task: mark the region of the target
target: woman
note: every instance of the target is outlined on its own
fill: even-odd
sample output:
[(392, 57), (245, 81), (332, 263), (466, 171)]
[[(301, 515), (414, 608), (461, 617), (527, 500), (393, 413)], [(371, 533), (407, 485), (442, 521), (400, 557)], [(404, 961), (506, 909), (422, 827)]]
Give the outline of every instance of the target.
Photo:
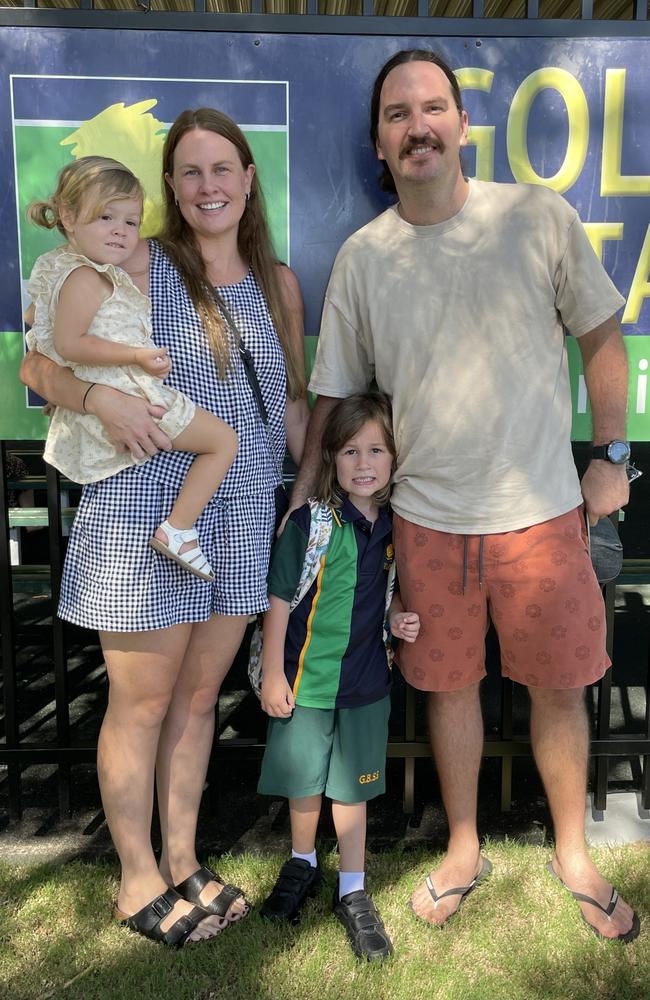
[[(99, 630), (109, 678), (109, 702), (98, 742), (98, 774), (106, 816), (123, 869), (116, 914), (134, 930), (172, 945), (211, 936), (249, 911), (242, 893), (199, 865), (195, 852), (196, 821), (213, 738), (215, 705), (221, 684), (241, 643), (249, 615), (267, 608), (266, 573), (275, 513), (274, 498), (286, 436), (294, 459), (299, 459), (306, 425), (301, 298), (295, 275), (273, 257), (252, 155), (244, 136), (228, 117), (211, 109), (183, 112), (171, 127), (163, 152), (165, 226), (160, 241), (141, 242), (125, 267), (140, 289), (152, 297), (154, 340), (170, 352), (173, 367), (168, 382), (232, 425), (239, 435), (239, 453), (222, 486), (197, 523), (201, 547), (214, 567), (215, 584), (201, 582), (158, 556), (144, 543), (156, 518), (177, 491), (193, 456), (174, 451), (153, 420), (161, 410), (99, 384), (91, 390), (65, 369), (54, 369), (44, 358), (29, 355), (23, 365), (23, 380), (52, 402), (81, 412), (85, 409), (101, 418), (112, 440), (138, 457), (154, 455), (149, 461), (85, 489), (70, 541), (62, 585), (61, 617)], [(267, 433), (238, 352), (237, 338), (251, 351), (269, 418)], [(155, 775), (163, 840), (162, 856), (157, 864), (149, 841)], [(215, 287), (239, 330), (233, 334), (214, 303)]]

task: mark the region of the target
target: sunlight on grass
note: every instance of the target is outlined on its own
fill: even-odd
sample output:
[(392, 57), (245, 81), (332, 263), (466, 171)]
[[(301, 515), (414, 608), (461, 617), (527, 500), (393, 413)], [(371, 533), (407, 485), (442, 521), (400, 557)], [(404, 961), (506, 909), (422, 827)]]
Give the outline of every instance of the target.
[[(317, 899), (309, 902), (298, 927), (280, 928), (262, 921), (256, 913), (209, 943), (173, 952), (128, 932), (111, 921), (112, 902), (117, 890), (116, 869), (108, 865), (81, 863), (17, 867), (0, 864), (0, 995), (6, 1000), (139, 1000), (175, 998), (183, 1000), (449, 1000), (650, 1000), (650, 851), (645, 844), (593, 851), (604, 873), (634, 905), (642, 921), (642, 935), (630, 947), (599, 941), (581, 921), (577, 906), (544, 871), (551, 850), (504, 841), (483, 846), (494, 865), (493, 876), (469, 896), (456, 917), (441, 930), (417, 921), (405, 903), (437, 859), (423, 852), (392, 851), (368, 857), (369, 886), (395, 944), (395, 956), (383, 963), (358, 963), (350, 952), (343, 929), (331, 915), (331, 899), (336, 877), (337, 855), (325, 855), (326, 884)], [(272, 885), (283, 857), (244, 855), (217, 859), (221, 876), (242, 886), (251, 900), (258, 905)]]

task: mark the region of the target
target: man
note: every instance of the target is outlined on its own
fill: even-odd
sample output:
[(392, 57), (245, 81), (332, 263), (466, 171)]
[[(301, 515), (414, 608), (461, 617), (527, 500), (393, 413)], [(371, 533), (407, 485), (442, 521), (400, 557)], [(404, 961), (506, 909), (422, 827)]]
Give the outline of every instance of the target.
[[(398, 573), (405, 603), (421, 616), (421, 637), (398, 657), (407, 681), (428, 694), (428, 722), (450, 833), (447, 855), (410, 900), (416, 916), (442, 926), (492, 867), (480, 854), (476, 825), (477, 787), (483, 740), (478, 684), (484, 673), (484, 637), (489, 614), (499, 635), (503, 673), (528, 687), (531, 701), (531, 742), (555, 824), (556, 852), (548, 870), (577, 897), (585, 920), (598, 936), (630, 940), (638, 934), (638, 919), (592, 864), (584, 842), (584, 805), (589, 736), (583, 689), (608, 669), (602, 598), (589, 561), (580, 504), (592, 523), (628, 502), (626, 422), (627, 359), (615, 313), (624, 303), (595, 256), (574, 210), (559, 195), (541, 187), (469, 181), (463, 176), (459, 152), (467, 140), (468, 120), (454, 73), (428, 50), (400, 51), (383, 68), (376, 81), (371, 105), (371, 135), (384, 170), (384, 186), (397, 192), (399, 202), (352, 236), (337, 256), (326, 297), (318, 352), (310, 387), (318, 396), (304, 453), (316, 462), (321, 424), (337, 398), (365, 389), (372, 376), (392, 400), (398, 457), (393, 498)], [(594, 456), (580, 485), (570, 448), (571, 411), (563, 323), (579, 341), (593, 413)], [(298, 479), (294, 503), (308, 494), (314, 467), (307, 460)]]

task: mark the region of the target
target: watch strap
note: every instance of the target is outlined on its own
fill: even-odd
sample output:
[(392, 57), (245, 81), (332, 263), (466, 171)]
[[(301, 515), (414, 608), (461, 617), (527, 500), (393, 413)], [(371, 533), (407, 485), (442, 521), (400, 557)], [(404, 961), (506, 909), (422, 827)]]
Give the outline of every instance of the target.
[(608, 460), (608, 444), (602, 444), (604, 445), (592, 446), (592, 458), (599, 459)]
[[(604, 444), (592, 446), (592, 459), (598, 459), (605, 460), (617, 465), (623, 465), (630, 459), (630, 443), (623, 439), (614, 439)], [(622, 446), (623, 452), (622, 456), (619, 450)]]

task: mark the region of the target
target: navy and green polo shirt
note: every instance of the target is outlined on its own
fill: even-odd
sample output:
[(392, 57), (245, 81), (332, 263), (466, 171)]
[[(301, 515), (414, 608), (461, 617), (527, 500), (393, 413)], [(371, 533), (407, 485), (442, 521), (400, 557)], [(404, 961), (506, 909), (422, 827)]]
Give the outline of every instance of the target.
[[(333, 510), (332, 529), (328, 547), (322, 558), (318, 576), (303, 599), (290, 615), (285, 644), (285, 673), (299, 706), (324, 709), (356, 707), (373, 703), (386, 696), (390, 688), (390, 676), (382, 634), (388, 569), (393, 558), (391, 517), (387, 509), (380, 507), (378, 519), (372, 525), (346, 497), (340, 509)], [(310, 508), (307, 503), (292, 513), (272, 553), (268, 582), (269, 593), (290, 603), (298, 587), (310, 532)]]

